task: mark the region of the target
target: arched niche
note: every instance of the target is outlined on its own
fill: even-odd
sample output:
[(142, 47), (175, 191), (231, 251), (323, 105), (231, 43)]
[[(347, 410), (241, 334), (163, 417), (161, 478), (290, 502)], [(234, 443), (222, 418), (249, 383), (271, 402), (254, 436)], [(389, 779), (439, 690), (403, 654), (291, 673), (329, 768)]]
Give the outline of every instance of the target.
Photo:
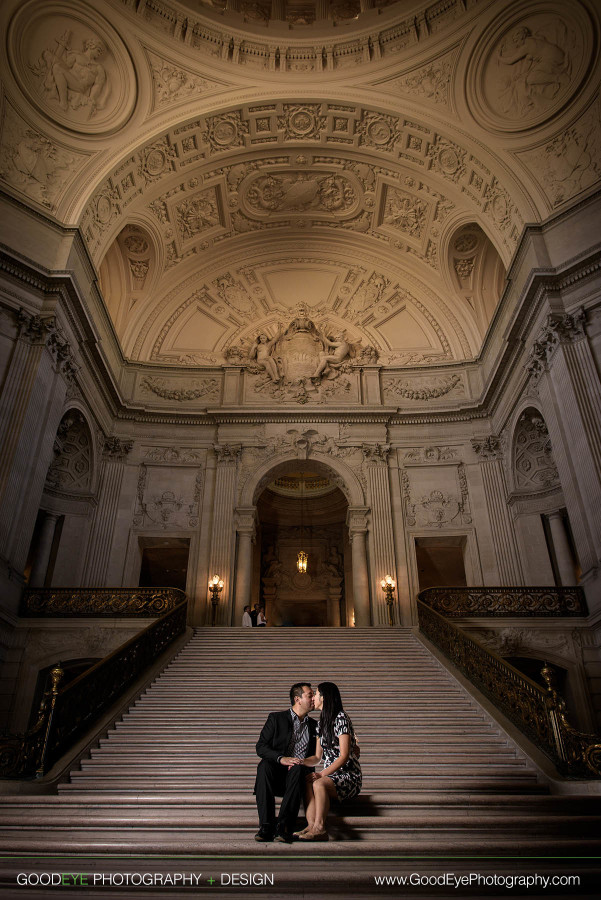
[(139, 223), (129, 223), (123, 227), (106, 252), (99, 269), (100, 287), (109, 313), (124, 350), (126, 349), (127, 335), (132, 321), (136, 319), (158, 278), (158, 250), (157, 243), (149, 229)]
[(531, 493), (561, 488), (548, 431), (544, 418), (538, 409), (528, 405), (520, 414), (515, 424), (512, 445), (512, 481), (516, 491)]
[(64, 414), (58, 427), (54, 445), (54, 458), (50, 465), (46, 479), (45, 490), (55, 490), (77, 496), (90, 495), (94, 481), (94, 448), (90, 429), (84, 414), (78, 408), (71, 408)]
[(500, 299), (505, 285), (506, 271), (500, 256), (490, 239), (476, 222), (470, 222), (457, 228), (450, 237), (447, 253), (447, 276), (455, 293), (471, 311), (482, 335), (484, 335)]

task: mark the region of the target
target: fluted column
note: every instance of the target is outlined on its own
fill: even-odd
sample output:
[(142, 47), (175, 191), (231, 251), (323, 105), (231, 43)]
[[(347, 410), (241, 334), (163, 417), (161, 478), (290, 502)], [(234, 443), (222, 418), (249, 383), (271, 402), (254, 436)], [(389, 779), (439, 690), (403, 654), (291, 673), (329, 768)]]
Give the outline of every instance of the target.
[(104, 440), (101, 478), (99, 493), (99, 502), (92, 525), (88, 546), (83, 582), (85, 586), (106, 587), (105, 581), (117, 514), (126, 458), (133, 446), (133, 441), (124, 441), (117, 437), (110, 437)]
[(581, 568), (584, 579), (598, 567), (601, 557), (601, 386), (586, 332), (585, 312), (581, 310), (574, 315), (550, 316), (532, 350), (529, 368), (540, 398), (544, 416), (547, 424)]
[(57, 522), (59, 517), (55, 514), (44, 511), (42, 522), (29, 581), (30, 587), (43, 587), (45, 582)]
[(367, 516), (369, 511), (368, 507), (349, 507), (347, 514), (347, 522), (351, 544), (353, 583), (353, 596), (356, 627), (365, 627), (372, 625), (371, 618), (368, 569), (366, 544), (367, 528)]
[(559, 511), (555, 511), (548, 516), (556, 562), (560, 579), (560, 583), (564, 586), (573, 585), (577, 583), (571, 552), (563, 516)]
[[(224, 587), (220, 597), (216, 621), (217, 626), (230, 625), (232, 620), (233, 584), (233, 569), (235, 542), (235, 532), (233, 524), (237, 470), (237, 465), (241, 450), (240, 445), (216, 444), (214, 448), (217, 459), (214, 496), (212, 535), (210, 556), (209, 577), (217, 574), (223, 579)], [(210, 605), (207, 592), (207, 610)]]
[(236, 525), (238, 537), (238, 547), (235, 594), (235, 603), (233, 625), (239, 627), (242, 623), (242, 617), (245, 605), (250, 605), (252, 580), (252, 549), (255, 538), (256, 524), (256, 507), (241, 507), (236, 510)]
[(507, 490), (503, 462), (503, 450), (500, 438), (493, 434), (484, 438), (472, 440), (472, 446), (479, 457), (489, 517), (499, 573), (500, 584), (518, 586), (524, 583), (522, 569), (513, 521), (507, 503)]
[[(397, 581), (396, 569), (388, 463), (389, 445), (370, 445), (364, 444), (362, 449), (364, 457), (367, 478), (368, 496), (371, 507), (370, 559), (371, 589), (373, 601), (373, 625), (388, 625), (389, 620), (387, 606), (380, 584), (381, 579), (389, 574)], [(395, 624), (399, 624), (398, 600), (395, 600)]]
[[(24, 569), (47, 472), (52, 459), (52, 448), (62, 413), (67, 384), (76, 371), (68, 343), (58, 330), (54, 317), (33, 316), (22, 310), (17, 315), (17, 333), (0, 398), (0, 557), (9, 568), (20, 576)], [(7, 583), (5, 600), (14, 593)]]

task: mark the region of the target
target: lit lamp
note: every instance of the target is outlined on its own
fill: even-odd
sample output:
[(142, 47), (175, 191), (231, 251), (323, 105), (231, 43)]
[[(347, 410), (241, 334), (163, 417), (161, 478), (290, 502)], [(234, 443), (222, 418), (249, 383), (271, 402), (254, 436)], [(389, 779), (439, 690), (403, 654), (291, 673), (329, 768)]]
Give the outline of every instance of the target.
[(299, 550), (297, 557), (297, 569), (300, 574), (305, 574), (307, 570), (308, 554), (303, 550)]
[(224, 583), (218, 575), (214, 575), (212, 579), (209, 580), (209, 589), (211, 594), (212, 612), (212, 626), (215, 626), (217, 606), (219, 601), (219, 595), (224, 587)]
[[(304, 532), (304, 518), (303, 514), (304, 510), (304, 493), (305, 487), (304, 472), (301, 472), (300, 484), (299, 484), (301, 492), (301, 515), (300, 538), (301, 545), (303, 544)], [(300, 574), (307, 574), (308, 554), (302, 548), (297, 555), (297, 560), (296, 564), (297, 570)]]
[(395, 582), (389, 574), (381, 580), (381, 586), (384, 592), (388, 609), (389, 623), (390, 626), (394, 626), (393, 606), (394, 600)]

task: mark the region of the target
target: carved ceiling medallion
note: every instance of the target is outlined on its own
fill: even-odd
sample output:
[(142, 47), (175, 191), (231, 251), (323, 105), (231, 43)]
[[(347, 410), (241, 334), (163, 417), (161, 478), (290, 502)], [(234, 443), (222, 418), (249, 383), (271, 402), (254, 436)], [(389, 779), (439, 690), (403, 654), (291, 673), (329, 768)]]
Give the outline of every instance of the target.
[(556, 113), (578, 90), (590, 64), (594, 30), (582, 4), (569, 4), (569, 15), (564, 4), (549, 2), (543, 11), (534, 2), (520, 7), (520, 15), (503, 21), (496, 20), (484, 34), (474, 56), (473, 67), (468, 78), (468, 98), (474, 116), (490, 127), (505, 131), (521, 131), (542, 123)]
[(22, 91), (44, 116), (69, 130), (89, 134), (103, 134), (121, 127), (132, 113), (136, 100), (136, 75), (126, 47), (112, 27), (93, 9), (72, 0), (65, 2), (28, 3), (21, 7), (13, 19), (8, 43), (11, 68)]

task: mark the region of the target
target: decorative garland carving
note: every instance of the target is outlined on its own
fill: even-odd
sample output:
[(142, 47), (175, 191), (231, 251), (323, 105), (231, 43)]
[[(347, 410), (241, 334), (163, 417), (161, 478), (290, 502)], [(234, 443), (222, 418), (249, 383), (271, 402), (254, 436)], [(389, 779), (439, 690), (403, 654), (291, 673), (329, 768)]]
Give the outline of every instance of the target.
[(454, 374), (437, 381), (430, 380), (422, 387), (414, 387), (415, 382), (393, 378), (387, 378), (383, 380), (383, 393), (416, 401), (428, 401), (442, 397), (456, 389), (463, 388), (463, 382), (460, 375)]
[(179, 402), (185, 402), (195, 400), (202, 398), (209, 399), (215, 399), (219, 391), (220, 384), (218, 378), (211, 378), (199, 381), (199, 386), (195, 388), (174, 389), (167, 387), (164, 381), (150, 376), (146, 376), (140, 381), (140, 385), (163, 399)]

